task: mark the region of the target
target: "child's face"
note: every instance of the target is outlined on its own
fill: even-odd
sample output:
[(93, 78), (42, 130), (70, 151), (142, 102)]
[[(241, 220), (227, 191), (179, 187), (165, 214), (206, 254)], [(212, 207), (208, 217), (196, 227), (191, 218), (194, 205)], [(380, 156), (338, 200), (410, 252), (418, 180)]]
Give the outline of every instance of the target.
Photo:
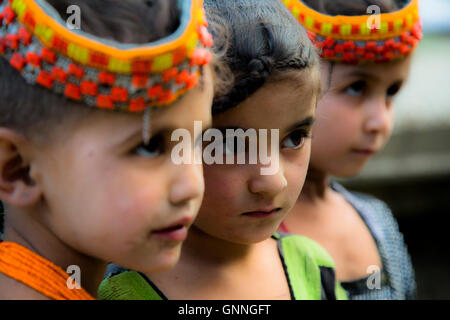
[(273, 175), (261, 175), (261, 164), (222, 164), (204, 165), (205, 195), (199, 214), (195, 223), (195, 227), (214, 237), (235, 243), (248, 244), (259, 242), (271, 236), (277, 229), (286, 214), (294, 204), (302, 188), (307, 170), (310, 156), (310, 141), (309, 137), (314, 117), (319, 80), (319, 74), (309, 71), (295, 71), (296, 77), (288, 80), (269, 82), (241, 104), (223, 113), (213, 117), (213, 127), (219, 129), (223, 132), (228, 128), (257, 129), (279, 129), (279, 139), (275, 141), (279, 146), (279, 170)]
[(330, 75), (330, 63), (322, 62), (322, 80), (326, 91), (317, 108), (317, 119), (313, 131), (311, 162), (312, 168), (340, 177), (349, 177), (358, 174), (363, 168), (368, 159), (379, 151), (386, 143), (391, 133), (393, 121), (393, 99), (396, 95), (406, 80), (410, 69), (410, 57), (403, 60), (389, 63), (354, 66), (335, 64)]
[[(211, 71), (205, 69), (203, 85), (199, 85), (172, 106), (152, 112), (151, 117), (152, 139), (147, 147), (142, 144), (143, 115), (119, 114), (103, 112), (79, 124), (63, 143), (57, 142), (41, 150), (33, 179), (42, 185), (42, 197), (47, 208), (38, 219), (61, 240), (74, 249), (87, 255), (144, 272), (164, 270), (174, 265), (178, 260), (181, 245), (187, 229), (192, 223), (200, 206), (204, 190), (202, 165), (175, 165), (171, 159), (171, 149), (177, 142), (171, 142), (171, 131), (185, 127), (193, 136), (194, 120), (202, 121), (205, 126), (211, 125), (211, 105), (213, 94)], [(177, 230), (173, 231), (166, 229), (172, 227)]]

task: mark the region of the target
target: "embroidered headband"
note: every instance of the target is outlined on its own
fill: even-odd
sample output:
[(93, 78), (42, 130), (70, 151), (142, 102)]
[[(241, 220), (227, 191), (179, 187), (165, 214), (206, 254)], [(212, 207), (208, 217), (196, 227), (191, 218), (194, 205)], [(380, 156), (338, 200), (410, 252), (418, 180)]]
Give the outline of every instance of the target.
[(369, 62), (381, 63), (403, 58), (410, 54), (415, 49), (422, 38), (422, 27), (419, 15), (418, 0), (410, 0), (408, 4), (398, 11), (376, 15), (346, 16), (331, 16), (315, 11), (300, 0), (282, 0), (295, 17), (306, 29), (309, 37), (316, 47), (320, 49), (322, 58), (332, 61), (350, 64)]
[(213, 45), (212, 37), (207, 30), (207, 23), (203, 7), (203, 0), (181, 0), (177, 1), (181, 15), (179, 28), (171, 36), (146, 44), (126, 44), (94, 36), (78, 30), (69, 30), (55, 9), (43, 0), (0, 0), (0, 56), (9, 61), (10, 65), (19, 71), (28, 83), (40, 85), (74, 100), (82, 102), (90, 106), (118, 111), (139, 112), (152, 107), (169, 105), (196, 85), (200, 74), (199, 67), (208, 64), (211, 59), (211, 53), (205, 49)]

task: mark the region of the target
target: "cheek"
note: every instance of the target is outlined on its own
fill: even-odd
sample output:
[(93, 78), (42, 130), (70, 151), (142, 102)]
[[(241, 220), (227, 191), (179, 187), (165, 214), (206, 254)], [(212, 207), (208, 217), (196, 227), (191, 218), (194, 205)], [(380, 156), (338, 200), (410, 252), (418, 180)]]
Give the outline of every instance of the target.
[(293, 159), (288, 159), (288, 161), (285, 161), (283, 165), (284, 175), (286, 179), (287, 183), (287, 201), (289, 202), (289, 206), (293, 206), (299, 195), (303, 187), (306, 176), (308, 170), (311, 151), (311, 141), (309, 138), (304, 147), (302, 151), (298, 156)]
[(325, 156), (336, 155), (347, 151), (355, 137), (359, 135), (361, 131), (361, 117), (356, 106), (354, 108), (350, 104), (350, 99), (333, 99), (329, 98), (320, 103), (317, 112), (317, 118), (313, 130), (312, 148), (313, 158), (317, 155)]
[(247, 193), (247, 188), (245, 176), (235, 165), (205, 165), (204, 170), (205, 188), (205, 192), (200, 213), (204, 211), (221, 211), (230, 212), (230, 208), (238, 206), (240, 201)]

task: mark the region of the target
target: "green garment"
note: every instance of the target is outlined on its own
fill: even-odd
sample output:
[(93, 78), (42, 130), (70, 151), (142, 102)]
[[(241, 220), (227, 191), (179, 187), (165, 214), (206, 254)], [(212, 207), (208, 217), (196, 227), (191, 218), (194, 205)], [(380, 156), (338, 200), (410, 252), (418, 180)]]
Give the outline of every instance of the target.
[[(281, 258), (290, 289), (291, 297), (296, 300), (316, 300), (327, 299), (332, 300), (336, 299), (341, 300), (347, 300), (347, 293), (335, 279), (334, 267), (334, 263), (331, 257), (319, 244), (308, 238), (296, 235), (278, 233), (272, 236), (278, 243), (278, 251)], [(112, 266), (112, 270), (116, 269), (104, 279), (99, 288), (98, 293), (98, 298), (106, 300), (162, 300), (167, 299), (161, 291), (144, 275), (138, 272), (124, 269)]]

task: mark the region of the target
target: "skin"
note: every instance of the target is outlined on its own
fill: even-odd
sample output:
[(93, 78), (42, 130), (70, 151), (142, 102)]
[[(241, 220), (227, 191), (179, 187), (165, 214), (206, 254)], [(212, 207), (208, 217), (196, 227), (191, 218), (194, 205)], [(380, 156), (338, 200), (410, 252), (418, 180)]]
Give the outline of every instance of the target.
[(310, 167), (303, 191), (293, 209), (286, 219), (285, 224), (290, 232), (305, 235), (315, 240), (327, 249), (335, 260), (337, 277), (341, 281), (349, 281), (367, 277), (367, 268), (372, 265), (382, 267), (376, 244), (367, 227), (356, 211), (341, 195), (330, 188), (330, 176), (351, 177), (358, 174), (370, 158), (383, 148), (391, 135), (393, 121), (393, 99), (409, 75), (411, 57), (403, 60), (382, 64), (358, 66), (334, 64), (330, 78), (330, 63), (322, 62), (321, 78), (327, 89), (318, 105), (316, 122), (313, 129), (312, 150)]
[[(206, 190), (204, 200), (198, 216), (185, 244), (179, 264), (173, 269), (165, 273), (148, 275), (169, 299), (290, 299), (290, 293), (280, 259), (274, 259), (278, 254), (276, 241), (270, 238), (295, 202), (302, 188), (307, 171), (310, 154), (310, 133), (314, 116), (319, 83), (319, 76), (315, 69), (288, 72), (290, 76), (278, 81), (270, 81), (245, 101), (232, 109), (213, 117), (213, 127), (221, 129), (231, 128), (280, 129), (279, 171), (273, 175), (260, 175), (261, 164), (217, 164), (205, 165), (204, 170)], [(242, 214), (251, 211), (259, 211), (267, 207), (280, 209), (275, 213), (265, 218), (250, 217)]]
[[(167, 228), (182, 219), (185, 228), (190, 228), (202, 201), (204, 186), (202, 166), (197, 164), (175, 165), (171, 159), (171, 149), (177, 142), (171, 142), (171, 131), (184, 127), (194, 136), (194, 120), (202, 121), (205, 127), (211, 124), (211, 105), (213, 94), (211, 70), (206, 67), (202, 84), (193, 89), (179, 101), (167, 108), (156, 110), (151, 114), (151, 125), (152, 135), (149, 148), (142, 144), (142, 115), (97, 112), (71, 129), (71, 134), (65, 139), (56, 140), (46, 145), (38, 145), (9, 129), (0, 128), (0, 198), (6, 203), (8, 213), (5, 228), (5, 241), (14, 241), (27, 247), (65, 269), (70, 265), (80, 265), (82, 286), (94, 297), (107, 265), (111, 261), (126, 267), (147, 272), (166, 270), (174, 265), (179, 257), (182, 241), (169, 240), (155, 234), (155, 230)], [(0, 274), (0, 298), (18, 299), (36, 298), (36, 292)], [(11, 172), (25, 167), (27, 177), (7, 178), (13, 176)], [(16, 167), (11, 169), (11, 159), (17, 158)]]

